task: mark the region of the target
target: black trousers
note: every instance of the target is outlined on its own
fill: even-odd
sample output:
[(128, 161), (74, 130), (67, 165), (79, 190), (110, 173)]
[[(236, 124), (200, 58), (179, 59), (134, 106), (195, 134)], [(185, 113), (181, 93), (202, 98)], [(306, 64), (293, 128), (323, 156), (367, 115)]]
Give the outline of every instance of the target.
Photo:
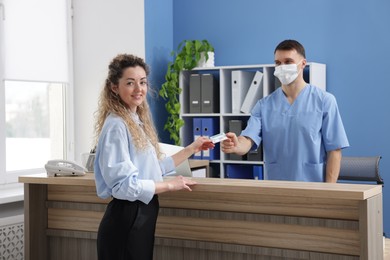
[(126, 200), (113, 199), (108, 205), (99, 227), (97, 239), (98, 259), (101, 260), (153, 260), (154, 237), (156, 224), (159, 208), (158, 196), (156, 194), (148, 205), (140, 201), (131, 202)]

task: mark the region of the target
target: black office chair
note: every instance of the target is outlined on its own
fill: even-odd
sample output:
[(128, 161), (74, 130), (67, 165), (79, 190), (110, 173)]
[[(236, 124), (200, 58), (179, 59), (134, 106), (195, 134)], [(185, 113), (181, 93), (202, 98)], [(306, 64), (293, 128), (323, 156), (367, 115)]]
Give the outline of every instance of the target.
[(379, 162), (382, 156), (374, 156), (372, 157), (342, 157), (340, 169), (340, 174), (338, 180), (346, 181), (363, 182), (375, 182), (378, 184), (384, 185), (384, 182), (380, 175), (379, 170)]

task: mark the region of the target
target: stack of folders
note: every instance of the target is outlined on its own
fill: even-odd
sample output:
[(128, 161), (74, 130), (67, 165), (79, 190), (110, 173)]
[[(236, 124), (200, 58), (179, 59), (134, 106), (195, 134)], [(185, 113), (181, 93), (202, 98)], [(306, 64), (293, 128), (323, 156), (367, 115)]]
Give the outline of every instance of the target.
[(257, 179), (262, 180), (263, 178), (263, 167), (260, 165), (253, 165), (231, 164), (227, 164), (226, 167), (226, 177), (228, 178), (241, 179)]
[(219, 104), (218, 85), (213, 75), (211, 74), (191, 74), (189, 82), (189, 113), (218, 113)]
[[(209, 137), (214, 135), (218, 133), (219, 129), (218, 118), (193, 118), (193, 132), (194, 140), (201, 136)], [(193, 155), (193, 159), (212, 160), (220, 159), (219, 158), (219, 143), (217, 143), (213, 149), (198, 152)]]
[(232, 72), (231, 82), (232, 90), (232, 113), (237, 113), (237, 114), (241, 112), (246, 113), (250, 113), (257, 101), (263, 97), (263, 92), (262, 83), (263, 73), (259, 71), (254, 72), (250, 71), (237, 70)]

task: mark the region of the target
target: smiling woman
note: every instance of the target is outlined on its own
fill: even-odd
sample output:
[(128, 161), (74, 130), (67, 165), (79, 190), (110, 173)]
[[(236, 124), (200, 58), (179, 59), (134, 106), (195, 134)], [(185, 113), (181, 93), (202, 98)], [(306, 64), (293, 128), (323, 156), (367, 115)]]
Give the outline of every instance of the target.
[(157, 194), (174, 191), (185, 190), (191, 191), (191, 187), (196, 182), (182, 176), (177, 176), (171, 180), (163, 181), (162, 176), (175, 170), (175, 168), (195, 153), (204, 150), (215, 147), (207, 137), (200, 137), (186, 147), (171, 156), (163, 156), (160, 148), (157, 132), (154, 126), (146, 96), (147, 92), (147, 77), (149, 73), (149, 67), (142, 58), (129, 54), (118, 54), (110, 63), (105, 85), (100, 95), (95, 125), (96, 141), (96, 153), (94, 165), (94, 175), (97, 195), (102, 199), (112, 198), (100, 223), (97, 236), (98, 259), (153, 260), (154, 235), (159, 206)]

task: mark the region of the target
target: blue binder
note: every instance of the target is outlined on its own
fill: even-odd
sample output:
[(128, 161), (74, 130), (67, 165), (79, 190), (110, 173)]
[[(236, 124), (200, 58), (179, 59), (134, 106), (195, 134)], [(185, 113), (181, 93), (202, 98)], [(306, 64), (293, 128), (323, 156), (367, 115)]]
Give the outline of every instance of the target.
[(227, 165), (226, 166), (226, 176), (227, 178), (242, 179), (252, 179), (254, 178), (253, 173), (253, 166), (251, 165), (230, 164), (229, 164)]
[[(209, 137), (218, 133), (219, 132), (218, 125), (218, 118), (202, 118), (202, 136)], [(211, 149), (204, 151), (203, 152), (202, 159), (207, 160), (214, 160), (219, 158), (219, 144), (218, 144), (213, 148), (215, 149)]]
[[(193, 118), (193, 140), (195, 140), (199, 137), (202, 136), (202, 119), (200, 118)], [(200, 152), (196, 153), (193, 155), (193, 159), (202, 159), (202, 151), (198, 151)]]
[(255, 179), (262, 180), (264, 179), (263, 174), (263, 166), (261, 165), (256, 165), (254, 166), (253, 167), (253, 178)]

